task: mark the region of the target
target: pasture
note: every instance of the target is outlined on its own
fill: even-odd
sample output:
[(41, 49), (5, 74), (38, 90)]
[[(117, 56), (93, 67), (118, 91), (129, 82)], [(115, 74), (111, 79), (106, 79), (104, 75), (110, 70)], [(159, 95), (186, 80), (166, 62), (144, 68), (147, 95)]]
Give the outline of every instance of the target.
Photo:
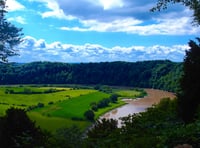
[[(99, 91), (91, 88), (83, 89), (79, 88), (61, 87), (39, 87), (41, 86), (35, 87), (26, 85), (24, 86), (0, 86), (0, 116), (4, 115), (6, 110), (11, 107), (26, 109), (29, 116), (32, 120), (36, 121), (36, 125), (40, 126), (42, 128), (50, 131), (54, 131), (59, 128), (66, 127), (71, 127), (72, 125), (76, 125), (82, 129), (86, 128), (92, 123), (84, 118), (84, 112), (91, 109), (91, 103), (98, 102), (105, 98), (109, 98), (111, 94)], [(108, 107), (99, 109), (93, 113), (95, 113), (95, 118), (96, 120), (99, 116), (112, 109), (124, 104), (126, 103), (118, 99), (117, 103), (110, 103)], [(127, 90), (115, 89), (113, 92), (120, 95), (120, 97), (129, 97), (133, 98), (137, 96), (140, 92), (133, 90)]]
[(130, 90), (116, 90), (116, 94), (117, 94), (122, 98), (127, 98), (132, 99), (130, 98), (134, 99), (139, 96), (140, 96), (141, 92), (136, 90), (132, 90), (128, 89)]

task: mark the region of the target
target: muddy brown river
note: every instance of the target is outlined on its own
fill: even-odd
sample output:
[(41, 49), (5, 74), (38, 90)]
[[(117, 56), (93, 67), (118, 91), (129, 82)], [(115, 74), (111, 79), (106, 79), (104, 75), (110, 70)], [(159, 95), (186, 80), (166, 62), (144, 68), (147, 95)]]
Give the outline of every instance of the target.
[(168, 97), (172, 99), (176, 97), (175, 96), (173, 93), (165, 91), (153, 89), (145, 89), (148, 95), (143, 98), (139, 98), (132, 100), (134, 99), (124, 99), (124, 100), (127, 104), (123, 106), (110, 111), (111, 112), (108, 112), (102, 116), (101, 117), (101, 118), (112, 119), (110, 118), (118, 120), (118, 126), (121, 126), (121, 123), (119, 119), (120, 117), (124, 117), (129, 115), (130, 114), (138, 113), (141, 112), (145, 111), (148, 107), (150, 107), (154, 104), (155, 104), (159, 103), (162, 98), (164, 98)]

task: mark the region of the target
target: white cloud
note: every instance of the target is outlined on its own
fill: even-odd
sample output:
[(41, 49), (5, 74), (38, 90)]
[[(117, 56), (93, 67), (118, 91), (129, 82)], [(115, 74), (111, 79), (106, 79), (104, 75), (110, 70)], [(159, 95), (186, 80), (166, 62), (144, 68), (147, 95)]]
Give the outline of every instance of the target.
[(122, 0), (98, 0), (101, 5), (103, 6), (104, 10), (108, 10), (114, 8), (123, 7), (123, 5), (124, 5)]
[[(66, 20), (66, 24), (71, 24), (64, 26), (60, 27), (60, 30), (85, 32), (89, 31), (104, 32), (122, 32), (130, 34), (149, 35), (199, 35), (200, 31), (200, 28), (191, 25), (192, 20), (191, 17), (192, 14), (190, 10), (176, 5), (172, 9), (168, 8), (167, 11), (163, 11), (158, 13), (152, 13), (148, 10), (153, 7), (155, 3), (144, 0), (137, 1), (127, 0), (96, 0), (98, 1), (90, 0), (78, 0), (75, 2), (71, 0), (28, 0), (31, 2), (36, 2), (40, 3), (48, 9), (46, 10), (39, 10), (39, 14), (44, 18), (54, 18)], [(71, 20), (75, 20), (80, 23), (70, 22)]]
[(130, 34), (149, 35), (198, 35), (200, 32), (200, 28), (192, 26), (191, 25), (191, 19), (187, 17), (179, 17), (181, 18), (173, 19), (163, 19), (158, 19), (154, 20), (154, 23), (152, 24), (143, 25), (144, 21), (138, 20), (132, 18), (128, 18), (119, 20), (115, 20), (110, 22), (99, 22), (96, 20), (88, 20), (80, 21), (83, 25), (83, 27), (65, 27), (67, 26), (60, 27), (61, 30), (72, 31), (77, 31), (84, 32), (88, 31), (105, 32), (125, 32)]
[(24, 20), (26, 19), (20, 16), (16, 16), (18, 17), (14, 17), (8, 18), (8, 21), (13, 21), (17, 22), (21, 24), (27, 24), (26, 20)]
[(65, 15), (65, 14), (62, 9), (61, 10), (57, 2), (58, 1), (52, 0), (30, 0), (28, 1), (34, 2), (38, 2), (43, 3), (46, 7), (47, 8), (51, 10), (47, 11), (38, 13), (44, 18), (51, 17), (61, 19), (71, 20), (76, 18), (70, 15)]
[(66, 30), (70, 31), (68, 30), (77, 31), (89, 31), (106, 32), (125, 32), (122, 30), (130, 26), (134, 26), (138, 24), (142, 23), (142, 21), (133, 19), (134, 18), (125, 18), (127, 19), (120, 20), (116, 20), (109, 22), (100, 22), (96, 20), (85, 20), (81, 21), (81, 22), (83, 26), (82, 28), (80, 27), (60, 27), (61, 30)]
[(149, 46), (135, 46), (125, 47), (117, 46), (110, 48), (104, 47), (100, 45), (96, 44), (89, 44), (80, 45), (64, 44), (60, 42), (54, 42), (49, 44), (44, 41), (46, 40), (40, 39), (38, 40), (32, 37), (28, 36), (24, 38), (24, 41), (19, 45), (20, 57), (15, 57), (11, 58), (11, 61), (19, 62), (42, 61), (49, 61), (72, 62), (91, 62), (114, 61), (134, 61), (149, 60), (164, 59), (168, 59), (174, 61), (182, 61), (185, 54), (185, 50), (187, 50), (189, 46), (185, 45), (163, 46), (159, 45)]
[(7, 0), (6, 3), (7, 7), (8, 6), (7, 10), (10, 11), (14, 11), (21, 10), (25, 9), (25, 6), (24, 6), (15, 0)]

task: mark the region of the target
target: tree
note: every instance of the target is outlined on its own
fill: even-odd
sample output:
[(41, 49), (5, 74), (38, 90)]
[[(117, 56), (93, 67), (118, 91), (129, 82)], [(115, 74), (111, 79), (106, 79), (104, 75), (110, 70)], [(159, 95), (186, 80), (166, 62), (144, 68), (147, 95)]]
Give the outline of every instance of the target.
[[(184, 73), (181, 79), (180, 85), (181, 89), (181, 90), (178, 94), (178, 108), (180, 117), (184, 120), (185, 123), (189, 123), (193, 121), (195, 118), (195, 114), (197, 113), (197, 109), (200, 103), (200, 95), (199, 91), (200, 87), (200, 81), (199, 77), (200, 73), (200, 38), (197, 38), (198, 43), (191, 41), (189, 43), (190, 48), (187, 52), (186, 50), (186, 55), (184, 59), (184, 65), (183, 69)], [(158, 5), (150, 10), (154, 11), (158, 10), (159, 11), (162, 9), (167, 9), (168, 2), (169, 3), (180, 3), (185, 6), (192, 10), (193, 10), (193, 18), (194, 22), (198, 25), (200, 25), (200, 1), (198, 0), (158, 0), (157, 4)]]
[(17, 52), (18, 51), (13, 48), (20, 43), (21, 43), (23, 34), (22, 32), (21, 34), (22, 28), (18, 28), (13, 25), (6, 20), (5, 15), (8, 12), (4, 9), (6, 9), (6, 0), (0, 0), (0, 61), (5, 62), (7, 62), (7, 59), (8, 57), (18, 55)]
[(120, 136), (119, 131), (117, 126), (118, 124), (117, 120), (111, 119), (106, 120), (108, 119), (103, 118), (102, 120), (97, 120), (92, 128), (91, 127), (87, 134), (87, 147), (116, 147), (120, 145), (117, 145), (118, 141), (117, 141), (119, 137)]
[(35, 127), (35, 123), (29, 119), (29, 118), (26, 113), (23, 109), (22, 109), (11, 108), (6, 111), (6, 115), (5, 116), (0, 118), (0, 147), (40, 147), (45, 145), (46, 139), (47, 138), (45, 134), (42, 132), (40, 128)]
[(52, 138), (48, 143), (50, 144), (50, 147), (61, 148), (78, 148), (82, 146), (83, 138), (83, 134), (81, 130), (82, 129), (80, 129), (76, 126), (71, 126), (73, 127), (59, 129), (55, 132)]
[(167, 9), (167, 5), (170, 3), (179, 3), (187, 7), (193, 11), (193, 20), (195, 24), (200, 25), (200, 1), (198, 0), (158, 0), (157, 4), (153, 9), (152, 7), (151, 11), (159, 11), (163, 9)]
[(116, 103), (118, 99), (119, 95), (117, 94), (112, 94), (110, 97), (110, 99), (112, 103)]
[(194, 120), (195, 116), (195, 114), (200, 103), (200, 95), (199, 91), (200, 87), (200, 77), (199, 79), (200, 73), (200, 38), (197, 38), (198, 42), (198, 43), (191, 41), (189, 43), (190, 48), (187, 52), (186, 50), (186, 55), (184, 61), (184, 69), (183, 67), (184, 72), (183, 76), (181, 80), (181, 89), (182, 91), (180, 95), (179, 93), (179, 108), (180, 114), (184, 121), (187, 122)]
[(95, 114), (94, 113), (92, 110), (87, 110), (84, 114), (84, 115), (86, 118), (87, 119), (91, 121), (94, 121)]

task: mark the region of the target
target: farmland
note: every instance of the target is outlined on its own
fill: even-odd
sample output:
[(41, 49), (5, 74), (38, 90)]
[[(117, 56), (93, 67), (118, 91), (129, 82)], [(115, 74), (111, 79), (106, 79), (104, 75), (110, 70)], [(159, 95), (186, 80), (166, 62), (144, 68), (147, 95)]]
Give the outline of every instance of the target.
[[(54, 131), (59, 128), (66, 127), (70, 127), (74, 124), (82, 129), (84, 129), (92, 123), (84, 118), (84, 112), (91, 109), (91, 104), (97, 103), (106, 98), (109, 98), (113, 92), (110, 92), (111, 88), (109, 88), (109, 93), (104, 90), (102, 91), (96, 90), (91, 87), (86, 88), (76, 87), (53, 87), (33, 86), (25, 85), (21, 86), (16, 85), (12, 86), (0, 86), (0, 116), (4, 115), (6, 110), (11, 107), (21, 108), (27, 110), (28, 115), (32, 120), (36, 121), (36, 125), (40, 126), (42, 128), (50, 131)], [(99, 116), (112, 109), (125, 104), (124, 102), (119, 99), (116, 103), (110, 102), (109, 105), (103, 108), (100, 108), (94, 112), (95, 114), (95, 118), (96, 120)], [(135, 98), (141, 93), (135, 90), (116, 89), (116, 88), (112, 91), (117, 94), (121, 97), (126, 97)]]

